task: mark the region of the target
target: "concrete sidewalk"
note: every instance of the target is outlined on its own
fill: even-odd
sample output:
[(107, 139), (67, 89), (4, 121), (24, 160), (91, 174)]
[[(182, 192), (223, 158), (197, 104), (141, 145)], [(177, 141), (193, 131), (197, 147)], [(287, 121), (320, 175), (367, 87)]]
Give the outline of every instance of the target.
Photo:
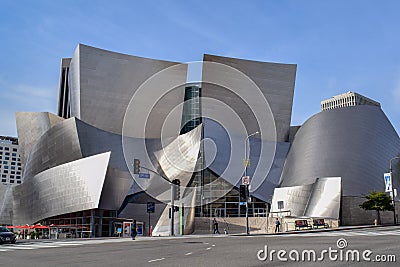
[[(381, 229), (384, 228), (393, 228), (391, 227), (399, 228), (400, 226), (400, 225), (376, 225), (378, 226), (372, 225), (362, 225), (360, 226), (343, 226), (335, 228), (324, 228), (316, 229), (296, 230), (283, 232), (273, 233), (257, 233), (251, 234), (250, 232), (250, 236), (270, 236), (289, 235), (307, 233), (328, 232), (338, 231), (366, 229), (377, 228)], [(243, 236), (247, 235), (244, 233), (240, 233), (242, 234), (232, 234), (232, 236)]]
[[(162, 240), (175, 239), (198, 238), (220, 238), (232, 236), (246, 236), (246, 233), (241, 233), (237, 234), (201, 234), (178, 236), (140, 236), (136, 237), (136, 240), (133, 240), (129, 237), (108, 237), (86, 238), (80, 238), (58, 239), (23, 239), (17, 240), (17, 243), (47, 242), (73, 242), (82, 241), (105, 240), (114, 240), (123, 242), (134, 241), (132, 242), (143, 241), (151, 241)], [(335, 231), (358, 230), (367, 229), (381, 229), (400, 228), (400, 225), (381, 225), (377, 226), (373, 225), (364, 225), (362, 226), (344, 226), (336, 228), (328, 228), (301, 230), (284, 232), (272, 233), (250, 233), (249, 237), (250, 236), (269, 236), (292, 235), (300, 235), (304, 233), (332, 232)]]

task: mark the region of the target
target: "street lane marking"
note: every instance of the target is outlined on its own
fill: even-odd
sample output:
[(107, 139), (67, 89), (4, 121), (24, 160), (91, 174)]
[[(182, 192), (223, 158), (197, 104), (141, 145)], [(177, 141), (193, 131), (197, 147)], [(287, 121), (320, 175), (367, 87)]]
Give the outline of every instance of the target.
[(0, 249), (0, 252), (10, 251), (9, 250), (5, 249)]
[(14, 250), (15, 249), (19, 250), (17, 249), (24, 250), (31, 250), (35, 248), (31, 247), (27, 247), (29, 246), (24, 247), (20, 246), (14, 246), (9, 248)]
[(205, 249), (208, 250), (209, 250), (213, 247), (209, 247), (207, 248)]
[(25, 247), (40, 248), (53, 248), (62, 247), (59, 245), (50, 245), (36, 244), (33, 244), (29, 245), (19, 245), (19, 247)]
[(212, 247), (215, 247), (215, 244), (213, 244)]
[(192, 253), (193, 252), (189, 252), (184, 255), (191, 255)]
[(157, 259), (147, 261), (150, 262), (148, 263), (153, 262), (160, 261), (166, 259), (164, 258), (161, 258)]

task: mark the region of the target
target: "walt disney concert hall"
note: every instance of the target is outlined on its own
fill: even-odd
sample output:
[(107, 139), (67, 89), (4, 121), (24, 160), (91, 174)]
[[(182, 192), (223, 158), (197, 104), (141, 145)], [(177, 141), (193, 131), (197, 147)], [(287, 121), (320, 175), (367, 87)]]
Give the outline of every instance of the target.
[[(384, 187), (383, 173), (388, 172), (390, 159), (400, 154), (400, 138), (379, 106), (360, 103), (345, 104), (319, 112), (300, 126), (290, 126), (297, 65), (253, 61), (204, 54), (202, 65), (201, 81), (187, 82), (189, 64), (151, 59), (127, 55), (79, 44), (72, 57), (62, 59), (57, 115), (46, 112), (20, 112), (16, 114), (19, 148), (23, 170), (23, 182), (12, 187), (12, 194), (8, 194), (1, 216), (6, 224), (30, 224), (34, 223), (81, 226), (76, 228), (92, 237), (111, 236), (134, 219), (141, 223), (145, 234), (151, 224), (153, 235), (170, 235), (170, 222), (173, 217), (175, 233), (190, 234), (196, 230), (195, 218), (243, 218), (247, 213), (239, 190), (243, 176), (249, 176), (251, 201), (247, 210), (250, 217), (288, 212), (290, 216), (337, 219), (343, 224), (364, 224), (369, 220), (358, 207), (361, 198), (373, 190), (382, 191)], [(171, 182), (179, 180), (174, 206), (171, 210)], [(140, 160), (140, 172), (135, 171), (134, 160)], [(394, 187), (399, 188), (399, 180), (395, 179)]]

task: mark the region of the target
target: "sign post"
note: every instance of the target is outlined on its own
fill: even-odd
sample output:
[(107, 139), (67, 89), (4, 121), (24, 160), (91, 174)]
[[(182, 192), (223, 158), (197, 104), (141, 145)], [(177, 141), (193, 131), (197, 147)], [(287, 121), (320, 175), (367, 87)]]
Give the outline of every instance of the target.
[(148, 222), (149, 226), (148, 224), (149, 230), (149, 236), (151, 236), (151, 227), (150, 218), (150, 214), (155, 212), (155, 203), (153, 202), (147, 202), (147, 212), (149, 217)]

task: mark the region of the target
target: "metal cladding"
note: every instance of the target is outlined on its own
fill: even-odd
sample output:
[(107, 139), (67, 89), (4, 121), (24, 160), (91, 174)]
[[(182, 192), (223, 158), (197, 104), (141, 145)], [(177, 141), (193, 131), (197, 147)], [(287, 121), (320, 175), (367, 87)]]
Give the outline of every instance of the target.
[[(169, 67), (179, 64), (179, 63), (144, 58), (121, 54), (79, 44), (76, 49), (70, 65), (69, 76), (71, 115), (85, 122), (98, 128), (112, 133), (121, 134), (122, 130), (123, 119), (129, 103), (136, 90), (147, 80), (155, 74)], [(182, 71), (174, 76), (170, 75), (168, 77), (169, 82), (176, 82), (183, 85), (186, 81), (187, 65), (180, 63)], [(159, 83), (157, 84), (152, 84), (154, 91), (158, 86), (164, 88), (165, 84)], [(148, 91), (147, 99), (152, 100), (152, 91)], [(179, 101), (183, 101), (182, 97)]]
[[(288, 140), (291, 117), (297, 64), (287, 64), (263, 62), (239, 59), (210, 55), (205, 54), (204, 57), (202, 96), (217, 99), (231, 107), (245, 123), (246, 129), (250, 134), (260, 129), (259, 122), (255, 117), (255, 113), (260, 109), (264, 109), (264, 106), (257, 106), (263, 102), (249, 102), (251, 95), (255, 93), (253, 89), (255, 87), (259, 88), (266, 99), (273, 115), (276, 129), (276, 137), (268, 135), (269, 131), (264, 133), (266, 139), (270, 141), (287, 142)], [(243, 94), (235, 95), (237, 87), (240, 93), (243, 89)], [(222, 64), (232, 68), (219, 68)], [(238, 71), (244, 74), (244, 76), (238, 75)], [(209, 62), (217, 63), (219, 64), (206, 64)], [(249, 80), (243, 78), (247, 76)]]
[(32, 145), (36, 144), (37, 140), (48, 130), (56, 124), (64, 120), (63, 119), (55, 115), (48, 112), (17, 112), (16, 115), (18, 138), (19, 150), (22, 166), (25, 166), (26, 161), (27, 157)]
[(10, 225), (12, 224), (13, 208), (13, 193), (12, 195), (13, 190), (12, 189), (16, 186), (12, 184), (0, 184), (0, 220), (1, 224), (5, 224)]
[[(76, 126), (76, 118), (71, 118), (58, 123), (47, 131), (38, 139), (34, 145), (32, 145), (28, 155), (26, 164), (24, 167), (24, 180), (34, 176), (45, 170), (55, 167), (62, 164), (83, 158), (82, 157)], [(29, 132), (29, 128), (25, 130)]]
[[(204, 119), (204, 138), (212, 139), (216, 147), (215, 156), (207, 156), (211, 151), (205, 151), (206, 165), (215, 173), (233, 185), (237, 185), (244, 170), (243, 159), (249, 156), (251, 163), (246, 173), (252, 177), (252, 192), (265, 201), (270, 199), (274, 188), (278, 183), (289, 146), (289, 135), (293, 96), (296, 72), (296, 65), (252, 61), (208, 55), (204, 55), (202, 91), (202, 115)], [(246, 144), (247, 136), (257, 132), (261, 134), (249, 137), (249, 145)], [(245, 155), (245, 150), (250, 151), (250, 155)]]
[(18, 224), (33, 223), (45, 218), (78, 211), (98, 208), (109, 159), (111, 153), (107, 152), (102, 154), (70, 162), (50, 169), (42, 172), (24, 181), (24, 183), (14, 188), (14, 205), (13, 223)]
[[(400, 138), (381, 109), (374, 106), (356, 106), (354, 107), (345, 107), (324, 111), (315, 115), (305, 122), (298, 131), (288, 155), (281, 178), (281, 187), (299, 186), (313, 183), (317, 177), (342, 177), (342, 196), (364, 196), (373, 190), (382, 191), (384, 188), (383, 173), (388, 172), (390, 159), (398, 155), (400, 148)], [(398, 188), (399, 183), (395, 179), (395, 187)]]
[[(320, 217), (338, 219), (339, 217), (341, 193), (341, 177), (329, 177), (325, 178), (317, 178), (313, 184), (301, 185), (297, 186), (276, 188), (274, 194), (271, 204), (271, 215), (283, 212), (290, 212), (290, 216), (299, 217), (309, 217), (316, 218)], [(279, 201), (283, 202), (283, 208), (278, 205)]]

